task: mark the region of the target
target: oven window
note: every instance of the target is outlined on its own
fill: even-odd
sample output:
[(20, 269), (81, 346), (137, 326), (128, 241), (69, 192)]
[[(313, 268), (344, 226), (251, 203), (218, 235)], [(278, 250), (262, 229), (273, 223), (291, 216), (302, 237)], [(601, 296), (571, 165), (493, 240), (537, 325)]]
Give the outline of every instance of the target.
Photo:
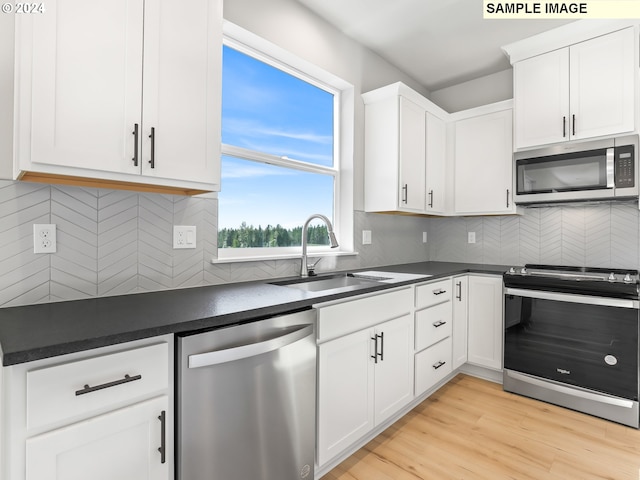
[(550, 157), (516, 160), (517, 177), (517, 194), (523, 194), (546, 193), (607, 188), (606, 153), (605, 149), (573, 154), (559, 155)]
[(638, 400), (638, 310), (625, 308), (596, 305), (505, 295), (505, 337), (504, 368), (629, 399)]

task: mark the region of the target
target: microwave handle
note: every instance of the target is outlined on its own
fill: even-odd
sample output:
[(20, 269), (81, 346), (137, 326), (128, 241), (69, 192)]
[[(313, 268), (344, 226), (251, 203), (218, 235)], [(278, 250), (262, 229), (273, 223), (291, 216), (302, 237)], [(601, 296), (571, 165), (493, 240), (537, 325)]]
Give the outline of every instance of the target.
[(606, 148), (606, 168), (607, 184), (607, 188), (615, 188), (614, 165), (614, 148)]

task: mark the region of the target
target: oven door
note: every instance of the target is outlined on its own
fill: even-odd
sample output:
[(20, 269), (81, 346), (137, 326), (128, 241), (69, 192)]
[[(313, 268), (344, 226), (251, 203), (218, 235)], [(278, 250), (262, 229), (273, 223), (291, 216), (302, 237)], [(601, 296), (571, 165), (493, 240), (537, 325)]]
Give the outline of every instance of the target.
[(638, 301), (632, 300), (607, 298), (522, 289), (505, 288), (505, 331), (504, 368), (511, 370), (632, 400), (638, 400)]

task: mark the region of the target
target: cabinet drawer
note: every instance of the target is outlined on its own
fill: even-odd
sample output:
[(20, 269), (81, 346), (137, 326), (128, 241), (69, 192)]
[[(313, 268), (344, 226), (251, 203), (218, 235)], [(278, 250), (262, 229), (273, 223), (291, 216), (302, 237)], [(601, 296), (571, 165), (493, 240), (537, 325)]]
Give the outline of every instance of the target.
[(54, 423), (58, 423), (107, 410), (112, 406), (121, 406), (129, 402), (167, 388), (169, 384), (168, 343), (164, 343), (100, 356), (30, 371), (26, 373), (27, 391), (27, 428), (41, 427)]
[(451, 337), (450, 337), (415, 355), (415, 396), (420, 395), (444, 378), (452, 371), (451, 361), (452, 355), (452, 346)]
[(451, 335), (452, 329), (452, 302), (448, 302), (415, 312), (415, 350), (419, 351)]
[(415, 302), (416, 308), (423, 308), (452, 300), (451, 299), (452, 284), (451, 279), (444, 280), (432, 283), (420, 285), (416, 287), (416, 298)]
[(413, 297), (413, 289), (408, 287), (403, 289), (366, 297), (324, 307), (320, 307), (318, 311), (318, 340), (323, 341), (357, 331), (408, 314), (412, 311)]

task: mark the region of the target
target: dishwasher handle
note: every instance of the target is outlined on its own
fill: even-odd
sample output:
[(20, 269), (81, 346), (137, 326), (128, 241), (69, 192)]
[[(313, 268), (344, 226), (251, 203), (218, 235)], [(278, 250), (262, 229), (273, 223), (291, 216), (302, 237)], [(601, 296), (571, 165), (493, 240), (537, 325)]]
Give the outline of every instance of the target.
[(296, 342), (312, 334), (314, 328), (312, 324), (305, 324), (301, 325), (295, 325), (284, 329), (284, 334), (268, 340), (256, 343), (252, 343), (188, 356), (188, 368), (197, 368), (220, 364), (251, 357), (270, 352), (281, 348)]

